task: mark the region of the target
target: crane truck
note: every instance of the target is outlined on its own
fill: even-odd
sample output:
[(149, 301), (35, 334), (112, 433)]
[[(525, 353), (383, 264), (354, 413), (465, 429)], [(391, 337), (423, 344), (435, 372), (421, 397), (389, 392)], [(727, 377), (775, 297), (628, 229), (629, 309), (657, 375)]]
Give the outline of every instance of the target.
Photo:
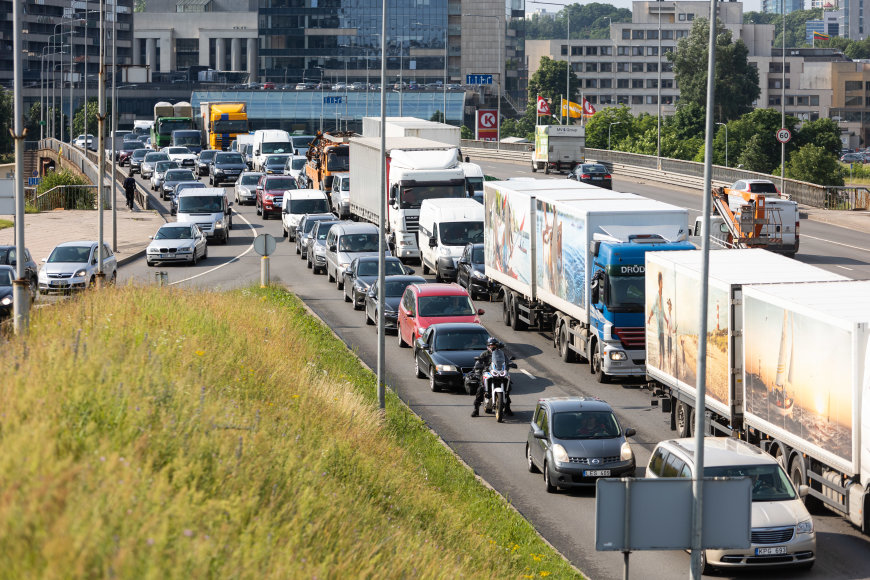
[(308, 184), (308, 188), (319, 189), (325, 192), (331, 191), (333, 178), (335, 173), (349, 171), (349, 138), (355, 134), (351, 132), (330, 132), (324, 133), (318, 132), (310, 144), (306, 156), (307, 160), (304, 169)]

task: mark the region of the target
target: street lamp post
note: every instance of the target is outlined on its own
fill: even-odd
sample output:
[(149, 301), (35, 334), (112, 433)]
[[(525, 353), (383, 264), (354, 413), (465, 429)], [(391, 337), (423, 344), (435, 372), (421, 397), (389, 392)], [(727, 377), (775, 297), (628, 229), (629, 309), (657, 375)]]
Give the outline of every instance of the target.
[(722, 125), (725, 129), (725, 166), (728, 167), (728, 127), (726, 123), (721, 122), (717, 122), (716, 125)]
[(662, 109), (661, 105), (662, 71), (662, 37), (661, 22), (662, 0), (657, 0), (658, 10), (658, 62), (657, 69), (658, 73), (657, 88), (657, 168), (661, 171), (661, 121)]
[(567, 103), (565, 111), (565, 125), (569, 125), (570, 115), (570, 83), (571, 61), (570, 27), (570, 13), (566, 5), (565, 9), (567, 22), (567, 46), (566, 89), (566, 97)]
[(116, 165), (117, 151), (115, 142), (117, 130), (117, 119), (118, 115), (117, 102), (117, 86), (116, 82), (117, 74), (117, 56), (116, 45), (117, 23), (118, 12), (117, 11), (117, 1), (113, 5), (112, 38), (112, 68), (113, 74), (112, 78), (111, 99), (112, 118), (111, 129), (111, 147), (112, 151), (111, 174), (111, 198), (112, 220), (112, 248), (113, 252), (117, 252), (117, 221), (116, 176)]
[[(104, 242), (104, 229), (103, 210), (105, 195), (105, 118), (106, 114), (105, 89), (105, 3), (101, 1), (99, 13), (99, 62), (98, 85), (98, 133), (97, 138), (98, 174), (98, 247), (97, 255), (98, 262), (96, 279), (98, 288), (103, 287), (105, 282), (105, 275), (103, 262), (105, 255)], [(85, 133), (85, 149), (87, 149), (87, 133)], [(87, 102), (86, 104), (85, 113), (87, 113)]]
[(610, 143), (611, 145), (611, 129), (613, 125), (617, 125), (622, 123), (620, 122), (611, 122), (613, 123), (609, 123), (608, 130), (608, 150), (612, 149), (611, 148)]

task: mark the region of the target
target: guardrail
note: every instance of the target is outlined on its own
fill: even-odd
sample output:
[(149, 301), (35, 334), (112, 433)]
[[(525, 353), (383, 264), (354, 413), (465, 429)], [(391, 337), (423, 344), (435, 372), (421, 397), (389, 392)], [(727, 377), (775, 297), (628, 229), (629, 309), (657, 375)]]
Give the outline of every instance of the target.
[[(703, 183), (704, 163), (665, 158), (661, 158), (661, 170), (658, 157), (617, 151), (586, 148), (586, 157), (606, 164), (614, 173), (700, 188)], [(848, 187), (824, 186), (785, 178), (783, 190), (789, 199), (808, 206), (832, 209), (870, 209), (870, 193), (864, 187)], [(487, 141), (461, 140), (463, 153), (478, 157), (530, 162), (534, 145), (527, 143), (516, 144), (501, 143), (498, 147), (495, 142)], [(728, 167), (713, 166), (713, 185), (728, 185), (740, 179), (761, 179), (770, 180), (779, 185), (780, 177)]]
[(97, 208), (97, 185), (59, 185), (35, 197), (33, 204), (38, 211), (47, 211), (56, 209), (79, 210), (92, 210)]

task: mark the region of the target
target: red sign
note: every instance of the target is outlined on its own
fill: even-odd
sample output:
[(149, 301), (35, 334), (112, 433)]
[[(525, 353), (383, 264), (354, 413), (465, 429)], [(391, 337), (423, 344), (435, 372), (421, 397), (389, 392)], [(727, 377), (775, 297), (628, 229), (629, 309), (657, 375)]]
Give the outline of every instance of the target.
[(584, 98), (583, 101), (583, 116), (591, 116), (596, 113), (596, 109), (588, 100)]
[(537, 114), (542, 115), (549, 115), (550, 111), (549, 106), (546, 100), (543, 97), (539, 96), (537, 98)]
[(487, 110), (479, 109), (476, 114), (476, 139), (481, 140), (496, 140), (498, 137), (498, 110)]

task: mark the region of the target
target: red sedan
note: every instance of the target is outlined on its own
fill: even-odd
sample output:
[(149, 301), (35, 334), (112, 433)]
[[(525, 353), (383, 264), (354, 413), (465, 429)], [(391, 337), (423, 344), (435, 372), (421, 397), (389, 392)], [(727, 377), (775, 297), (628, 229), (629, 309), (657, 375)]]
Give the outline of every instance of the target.
[(480, 323), (479, 316), (484, 314), (483, 309), (475, 309), (467, 290), (455, 284), (428, 283), (426, 284), (414, 284), (407, 287), (400, 302), (398, 314), (398, 338), (400, 347), (407, 347), (415, 342), (429, 326), (434, 324), (459, 322)]

